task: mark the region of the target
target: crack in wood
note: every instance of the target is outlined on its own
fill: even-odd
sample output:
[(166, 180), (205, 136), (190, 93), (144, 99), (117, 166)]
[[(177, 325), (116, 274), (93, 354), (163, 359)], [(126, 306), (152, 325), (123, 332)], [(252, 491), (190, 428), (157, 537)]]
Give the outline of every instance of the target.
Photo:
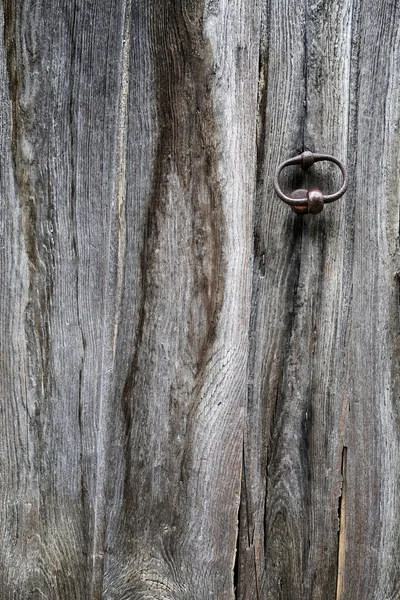
[(342, 463), (341, 467), (342, 485), (341, 494), (339, 498), (338, 511), (339, 526), (338, 535), (338, 548), (337, 571), (337, 575), (336, 600), (341, 600), (343, 597), (343, 589), (345, 565), (346, 543), (347, 536), (346, 525), (346, 511), (347, 489), (347, 448), (345, 445), (342, 450)]
[[(260, 579), (258, 563), (255, 548), (255, 531), (254, 516), (252, 512), (250, 504), (251, 500), (248, 493), (247, 486), (245, 451), (245, 440), (243, 443), (243, 453), (241, 477), (240, 500), (239, 504), (235, 559), (233, 575), (234, 585), (234, 599), (239, 600), (239, 598), (247, 597), (249, 590), (243, 583), (246, 582), (246, 574), (251, 564), (250, 569), (254, 569), (254, 588), (252, 594), (255, 590), (255, 600), (260, 600), (261, 596), (262, 579)], [(245, 554), (251, 552), (251, 557), (249, 561)]]
[(236, 541), (235, 546), (235, 555), (233, 571), (233, 590), (234, 598), (237, 599), (237, 593), (239, 578), (239, 562), (240, 542), (241, 520), (242, 503), (243, 491), (245, 472), (244, 449), (244, 440), (243, 440), (242, 463), (240, 476), (241, 476), (238, 508), (237, 519)]

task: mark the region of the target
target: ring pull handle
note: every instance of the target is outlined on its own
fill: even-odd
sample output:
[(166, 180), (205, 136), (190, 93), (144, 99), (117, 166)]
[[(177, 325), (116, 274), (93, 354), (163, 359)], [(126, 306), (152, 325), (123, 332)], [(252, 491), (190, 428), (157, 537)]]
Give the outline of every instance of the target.
[[(347, 171), (343, 163), (333, 156), (326, 154), (316, 154), (309, 151), (306, 151), (301, 154), (282, 163), (277, 168), (274, 180), (274, 188), (279, 198), (286, 203), (291, 206), (292, 210), (300, 214), (310, 213), (311, 214), (317, 214), (321, 212), (325, 203), (329, 203), (337, 200), (345, 193), (348, 183), (348, 178)], [(341, 187), (336, 193), (328, 195), (324, 195), (320, 190), (316, 189), (307, 190), (301, 189), (291, 192), (290, 196), (283, 193), (280, 187), (279, 178), (282, 170), (289, 166), (298, 165), (305, 170), (309, 168), (316, 162), (329, 161), (337, 165), (341, 171), (343, 179)]]

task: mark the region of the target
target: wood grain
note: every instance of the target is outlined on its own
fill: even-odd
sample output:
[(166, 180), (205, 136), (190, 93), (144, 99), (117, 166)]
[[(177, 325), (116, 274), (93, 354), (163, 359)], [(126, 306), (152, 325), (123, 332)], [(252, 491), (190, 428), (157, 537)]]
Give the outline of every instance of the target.
[[(113, 261), (116, 255), (113, 242), (117, 228), (116, 208), (120, 127), (119, 120), (122, 59), (124, 8), (113, 3), (67, 3), (62, 6), (44, 0), (37, 2), (7, 2), (4, 6), (5, 44), (3, 94), (7, 94), (9, 177), (15, 189), (12, 205), (19, 234), (18, 240), (21, 266), (8, 254), (4, 263), (21, 281), (20, 288), (4, 286), (3, 297), (16, 306), (10, 310), (20, 327), (4, 331), (3, 341), (9, 348), (13, 379), (6, 396), (10, 415), (21, 415), (15, 435), (5, 422), (1, 435), (15, 451), (15, 457), (6, 450), (3, 469), (16, 472), (15, 485), (5, 487), (2, 501), (14, 511), (4, 522), (6, 528), (2, 545), (2, 598), (79, 598), (98, 597), (102, 548), (104, 502), (103, 479), (106, 438), (105, 414), (109, 405), (110, 353), (116, 289)], [(21, 391), (12, 386), (20, 380)]]
[[(346, 2), (271, 2), (264, 8), (263, 45), (261, 54), (259, 151), (255, 235), (248, 408), (240, 521), (237, 598), (245, 599), (346, 598), (393, 599), (400, 598), (398, 562), (399, 553), (398, 358), (398, 282), (395, 277), (398, 263), (399, 216), (398, 163), (399, 75), (398, 8), (395, 3)], [(318, 218), (296, 216), (273, 198), (272, 179), (276, 164), (304, 149), (329, 152), (348, 162), (351, 184), (343, 201), (326, 208)], [(338, 182), (327, 166), (313, 181), (333, 189)], [(299, 179), (290, 175), (285, 185), (301, 187)]]
[[(233, 598), (233, 572), (242, 452), (242, 436), (248, 339), (252, 205), (255, 165), (254, 145), (257, 92), (258, 18), (255, 4), (247, 8), (240, 2), (153, 4), (141, 3), (133, 14), (132, 54), (137, 78), (129, 99), (128, 122), (135, 122), (138, 107), (142, 107), (137, 136), (130, 137), (128, 145), (126, 210), (133, 213), (142, 204), (140, 252), (130, 246), (136, 220), (127, 220), (127, 242), (120, 319), (121, 326), (133, 329), (124, 360), (118, 360), (115, 396), (120, 410), (117, 436), (125, 441), (121, 458), (121, 495), (114, 504), (116, 526), (108, 530), (105, 587), (106, 598)], [(131, 327), (129, 298), (134, 280), (140, 284), (134, 290), (139, 299), (136, 326)], [(140, 254), (139, 272), (134, 271), (127, 257)], [(123, 329), (117, 337), (117, 347), (126, 348), (127, 334)], [(145, 91), (149, 76), (147, 64), (151, 64), (153, 85)], [(150, 191), (143, 189), (143, 180), (150, 182)], [(148, 159), (140, 158), (144, 146)], [(136, 168), (143, 160), (143, 172)], [(150, 174), (143, 176), (150, 163)]]
[[(0, 42), (0, 594), (1, 599), (94, 600), (400, 600), (400, 454), (399, 237), (400, 5), (392, 0), (304, 0), (100, 0), (96, 1), (4, 0), (0, 17), (4, 33)], [(305, 149), (332, 153), (347, 163), (351, 181), (346, 196), (317, 216), (297, 216), (274, 196), (272, 178), (278, 163)], [(341, 181), (334, 165), (321, 164), (312, 169), (306, 182), (331, 192)], [(304, 184), (300, 171), (291, 170), (282, 181), (287, 191)]]
[(4, 44), (1, 48), (4, 165), (3, 192), (6, 197), (2, 254), (2, 389), (4, 409), (2, 424), (2, 528), (0, 589), (2, 598), (232, 598), (242, 455), (251, 277), (252, 202), (256, 158), (254, 150), (260, 15), (257, 3), (229, 2), (72, 2), (21, 1), (4, 3)]

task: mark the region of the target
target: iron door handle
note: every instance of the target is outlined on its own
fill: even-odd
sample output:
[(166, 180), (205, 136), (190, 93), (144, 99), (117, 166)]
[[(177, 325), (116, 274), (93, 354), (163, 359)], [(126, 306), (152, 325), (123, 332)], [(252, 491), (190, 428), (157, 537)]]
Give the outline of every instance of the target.
[[(329, 203), (337, 200), (345, 193), (348, 183), (348, 178), (347, 171), (342, 162), (333, 156), (326, 154), (316, 154), (309, 151), (306, 151), (301, 154), (282, 163), (277, 168), (274, 180), (274, 187), (277, 194), (281, 200), (290, 205), (293, 211), (300, 214), (310, 213), (311, 214), (316, 214), (321, 212), (325, 203)], [(307, 190), (303, 189), (296, 190), (288, 196), (282, 192), (279, 182), (279, 176), (283, 169), (289, 166), (298, 165), (304, 169), (309, 169), (315, 162), (328, 161), (332, 162), (338, 166), (342, 173), (343, 181), (339, 191), (333, 194), (325, 195), (318, 189)]]

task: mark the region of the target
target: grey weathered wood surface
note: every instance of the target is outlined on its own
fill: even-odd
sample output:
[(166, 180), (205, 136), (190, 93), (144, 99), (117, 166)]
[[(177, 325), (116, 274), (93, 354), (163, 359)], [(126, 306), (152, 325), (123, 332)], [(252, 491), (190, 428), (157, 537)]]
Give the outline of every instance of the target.
[[(271, 1), (263, 13), (258, 177), (254, 221), (254, 258), (248, 403), (238, 562), (238, 599), (400, 599), (399, 414), (399, 284), (396, 276), (399, 266), (399, 4), (392, 2), (313, 2)], [(273, 198), (272, 181), (277, 158), (288, 158), (304, 148), (329, 152), (347, 161), (351, 182), (344, 201), (328, 207), (318, 218), (299, 218)]]
[[(1, 18), (4, 35), (0, 44), (0, 301), (0, 597), (6, 599), (258, 600), (400, 600), (399, 217), (400, 5), (389, 1), (200, 0), (56, 1), (4, 0)], [(346, 197), (316, 217), (298, 217), (273, 196), (272, 179), (277, 163), (305, 148), (333, 153), (348, 164), (351, 182)], [(339, 183), (335, 169), (319, 165), (319, 185), (333, 188)], [(286, 178), (289, 188), (300, 180)]]

